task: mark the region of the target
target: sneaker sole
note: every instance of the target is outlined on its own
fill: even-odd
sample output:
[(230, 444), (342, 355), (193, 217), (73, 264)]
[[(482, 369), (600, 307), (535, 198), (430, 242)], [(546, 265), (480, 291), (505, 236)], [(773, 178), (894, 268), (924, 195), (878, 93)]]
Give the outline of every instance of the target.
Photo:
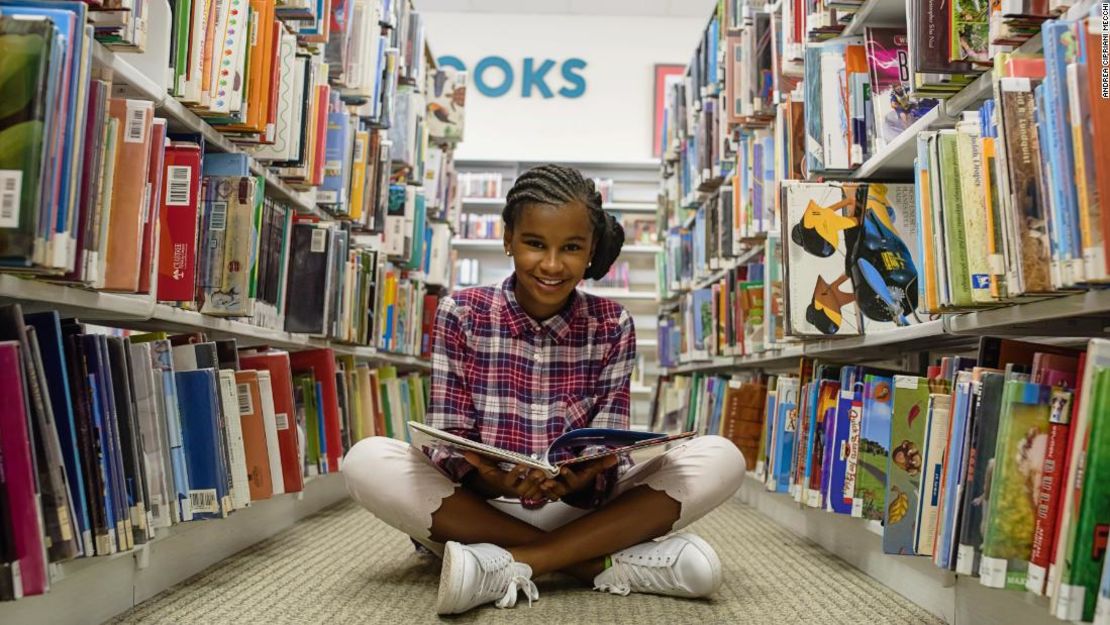
[[(437, 614), (453, 614), (457, 611), (459, 591), (459, 584), (453, 572), (453, 567), (458, 558), (454, 557), (454, 552), (459, 548), (459, 544), (454, 542), (448, 542), (445, 546), (442, 562), (441, 575), (437, 595), (436, 608)], [(452, 584), (452, 580), (456, 581)]]
[(692, 533), (681, 533), (679, 536), (696, 548), (706, 557), (710, 564), (711, 569), (713, 590), (705, 595), (706, 596), (719, 589), (723, 580), (722, 567), (718, 556), (712, 546), (702, 538)]

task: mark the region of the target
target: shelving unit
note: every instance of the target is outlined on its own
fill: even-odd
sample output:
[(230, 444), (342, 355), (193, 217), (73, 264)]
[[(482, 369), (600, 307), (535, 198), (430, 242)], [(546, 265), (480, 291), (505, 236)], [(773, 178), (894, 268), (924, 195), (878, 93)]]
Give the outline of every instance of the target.
[[(205, 149), (229, 153), (246, 153), (175, 99), (167, 94), (165, 88), (152, 80), (124, 58), (125, 54), (113, 52), (95, 40), (92, 47), (94, 73), (99, 72), (112, 81), (113, 85), (123, 87), (128, 97), (150, 101), (155, 104), (155, 115), (167, 119), (170, 131), (196, 133), (204, 137)], [(327, 218), (314, 203), (314, 193), (306, 193), (295, 190), (287, 185), (261, 163), (250, 157), (251, 172), (266, 179), (266, 192), (270, 197), (288, 203), (300, 212)]]
[[(461, 239), (457, 238), (452, 240), (452, 246), (458, 249), (483, 250), (503, 251), (503, 243), (501, 239)], [(634, 244), (632, 245), (625, 245), (622, 249), (622, 254), (656, 254), (663, 249), (657, 245), (646, 245)]]
[(245, 345), (265, 345), (292, 350), (328, 347), (340, 355), (349, 355), (364, 360), (389, 364), (412, 370), (430, 370), (430, 363), (410, 355), (379, 352), (373, 347), (344, 344), (300, 334), (262, 327), (236, 320), (214, 317), (158, 303), (148, 296), (126, 295), (92, 291), (81, 288), (21, 278), (7, 274), (0, 274), (0, 301), (20, 302), (26, 311), (57, 310), (63, 314), (75, 316), (83, 321), (135, 330), (182, 332), (203, 331), (215, 338), (235, 338)]
[(344, 481), (340, 473), (306, 479), (305, 489), (301, 493), (284, 495), (257, 502), (222, 519), (189, 522), (158, 531), (153, 541), (132, 551), (102, 557), (84, 558), (51, 567), (52, 587), (50, 593), (0, 604), (0, 619), (5, 623), (101, 623), (242, 550), (287, 529), (297, 522), (347, 497)]

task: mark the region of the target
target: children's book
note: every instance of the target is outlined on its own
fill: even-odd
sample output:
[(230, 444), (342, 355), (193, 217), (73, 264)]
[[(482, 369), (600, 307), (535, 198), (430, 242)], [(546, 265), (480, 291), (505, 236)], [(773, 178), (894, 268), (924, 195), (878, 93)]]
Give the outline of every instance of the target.
[[(513, 464), (520, 464), (544, 471), (551, 477), (557, 476), (563, 467), (692, 437), (696, 433), (691, 431), (669, 435), (661, 433), (601, 428), (579, 428), (565, 433), (552, 442), (546, 451), (538, 457), (502, 449), (479, 442), (467, 439), (416, 421), (408, 421), (413, 446), (422, 450), (432, 458), (443, 453), (439, 447), (446, 445), (458, 451), (472, 451), (496, 460)], [(582, 455), (556, 460), (558, 456), (566, 456), (566, 452)]]

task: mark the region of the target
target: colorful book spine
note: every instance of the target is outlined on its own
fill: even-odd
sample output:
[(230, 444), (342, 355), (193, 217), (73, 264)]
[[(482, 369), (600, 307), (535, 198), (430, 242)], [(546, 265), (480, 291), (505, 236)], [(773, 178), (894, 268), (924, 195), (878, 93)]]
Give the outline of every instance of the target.
[(1005, 384), (995, 457), (996, 461), (990, 487), (990, 501), (981, 557), (980, 580), (984, 586), (996, 588), (1011, 588), (1024, 590), (1027, 576), (1027, 565), (1031, 554), (1034, 530), (1036, 487), (1040, 483), (1048, 440), (1050, 407), (1050, 388), (1042, 385), (1012, 380)]
[(1062, 389), (1053, 389), (1051, 398), (1050, 427), (1042, 479), (1037, 490), (1033, 542), (1026, 584), (1026, 589), (1038, 595), (1044, 595), (1055, 530), (1055, 523), (1062, 491), (1063, 470), (1066, 465), (1067, 444), (1069, 439), (1073, 400), (1072, 393)]

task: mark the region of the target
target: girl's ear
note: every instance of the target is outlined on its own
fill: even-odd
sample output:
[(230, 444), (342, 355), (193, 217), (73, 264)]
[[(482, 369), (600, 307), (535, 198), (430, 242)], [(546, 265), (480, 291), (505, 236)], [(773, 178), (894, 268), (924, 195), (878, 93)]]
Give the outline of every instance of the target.
[(503, 238), (503, 243), (506, 256), (511, 256), (511, 244), (512, 232), (507, 226), (504, 231)]

